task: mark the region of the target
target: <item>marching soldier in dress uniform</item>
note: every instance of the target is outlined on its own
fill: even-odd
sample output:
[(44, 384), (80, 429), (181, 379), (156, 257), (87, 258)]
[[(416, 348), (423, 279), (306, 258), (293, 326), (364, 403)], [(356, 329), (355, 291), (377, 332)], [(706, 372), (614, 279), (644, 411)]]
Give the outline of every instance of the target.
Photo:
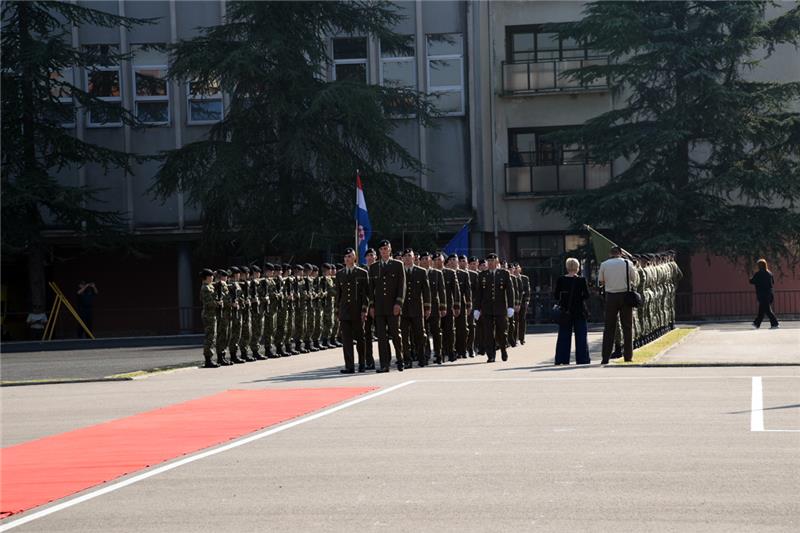
[[(458, 259), (458, 268), (457, 273), (459, 281), (459, 286), (463, 296), (466, 292), (466, 298), (467, 302), (465, 310), (457, 320), (457, 329), (456, 340), (458, 356), (461, 358), (474, 357), (474, 318), (471, 313), (472, 305), (473, 280), (469, 270), (469, 261), (466, 255), (460, 255)], [(458, 324), (463, 324), (463, 332), (459, 335), (459, 328)]]
[(401, 332), (403, 344), (402, 358), (406, 368), (412, 368), (415, 355), (418, 362), (418, 366), (423, 367), (428, 363), (424, 348), (425, 340), (425, 333), (424, 322), (431, 315), (431, 293), (426, 271), (418, 266), (414, 265), (415, 254), (412, 248), (406, 248), (401, 256), (405, 270), (406, 287), (405, 298), (401, 315)]
[(400, 315), (405, 298), (405, 291), (406, 287), (405, 274), (402, 263), (391, 257), (391, 244), (387, 239), (380, 242), (380, 260), (371, 265), (369, 272), (370, 290), (370, 314), (373, 318), (378, 338), (380, 363), (381, 368), (377, 372), (388, 372), (391, 359), (389, 348), (389, 339), (391, 339), (398, 357), (397, 366), (398, 371), (403, 371), (401, 334), (399, 328)]
[(520, 318), (518, 326), (518, 337), (520, 344), (524, 345), (527, 326), (527, 312), (530, 300), (531, 292), (529, 277), (522, 272), (522, 268), (517, 262), (516, 267), (516, 272), (521, 281), (522, 291), (520, 310), (519, 314)]
[(368, 274), (366, 270), (357, 266), (355, 262), (355, 251), (351, 248), (347, 248), (344, 255), (345, 267), (336, 273), (335, 284), (335, 309), (339, 317), (345, 366), (340, 372), (346, 374), (354, 373), (354, 360), (353, 343), (355, 342), (358, 359), (358, 372), (364, 372), (366, 367), (365, 363), (364, 326), (369, 305), (368, 293), (369, 289)]
[(259, 352), (261, 339), (263, 335), (265, 316), (268, 304), (267, 289), (266, 281), (262, 276), (261, 268), (257, 265), (253, 264), (250, 268), (252, 274), (251, 287), (251, 322), (252, 328), (250, 342), (250, 347), (253, 358), (257, 360), (264, 360), (267, 358)]
[(214, 284), (215, 296), (221, 304), (218, 311), (216, 351), (217, 357), (217, 364), (221, 366), (227, 366), (232, 364), (225, 356), (227, 351), (231, 325), (231, 319), (232, 303), (230, 300), (227, 281), (228, 273), (225, 269), (218, 269), (216, 273), (216, 280)]
[(522, 285), (521, 280), (516, 271), (516, 263), (508, 264), (504, 262), (504, 267), (509, 273), (514, 293), (514, 316), (509, 319), (508, 341), (511, 347), (516, 347), (517, 341), (519, 318), (519, 312), (521, 307)]
[[(467, 348), (469, 357), (473, 358), (476, 351), (479, 351), (479, 334), (474, 316), (474, 314), (470, 312), (467, 317), (468, 321), (468, 329)], [(478, 277), (478, 258), (474, 256), (470, 257), (465, 266), (470, 278), (470, 285), (474, 300), (474, 293), (477, 289)]]
[(237, 364), (246, 362), (238, 357), (237, 352), (242, 330), (242, 309), (244, 305), (244, 298), (241, 285), (239, 281), (241, 274), (240, 268), (233, 266), (229, 269), (233, 277), (228, 279), (228, 288), (232, 303), (231, 324), (229, 342), (230, 361)]
[[(374, 335), (373, 331), (374, 325), (374, 320), (368, 313), (365, 323), (365, 344), (366, 366), (367, 370), (375, 370), (375, 363), (373, 355), (373, 347)], [(372, 248), (368, 248), (365, 253), (366, 270), (369, 271), (372, 264), (376, 262), (377, 258), (377, 252)]]
[(442, 347), (441, 362), (444, 362), (445, 356), (450, 363), (456, 360), (455, 351), (455, 320), (461, 313), (461, 306), (462, 298), (456, 272), (451, 268), (444, 266), (444, 254), (438, 251), (435, 255), (435, 266), (442, 270), (445, 283), (445, 290), (447, 298), (447, 312), (441, 323), (442, 333)]
[(202, 281), (200, 295), (202, 310), (202, 319), (204, 327), (204, 342), (203, 353), (205, 362), (203, 368), (216, 368), (220, 366), (213, 361), (216, 343), (217, 314), (218, 310), (221, 306), (221, 302), (217, 299), (213, 285), (213, 280), (214, 272), (207, 268), (202, 270), (200, 274)]
[(474, 304), (474, 311), (475, 319), (484, 319), (484, 339), (489, 363), (495, 362), (496, 346), (500, 347), (502, 359), (505, 362), (508, 358), (506, 347), (507, 318), (512, 317), (514, 312), (513, 305), (514, 297), (510, 277), (507, 271), (499, 268), (497, 255), (493, 253), (487, 255), (488, 269), (479, 274), (478, 287)]
[(442, 350), (442, 343), (441, 322), (443, 318), (447, 313), (447, 296), (445, 292), (445, 283), (442, 271), (432, 266), (431, 261), (431, 254), (427, 252), (423, 252), (420, 257), (420, 264), (427, 272), (431, 296), (431, 313), (426, 322), (428, 338), (430, 336), (430, 341), (426, 341), (426, 350), (430, 349), (429, 342), (433, 342), (433, 355), (435, 362), (441, 364)]

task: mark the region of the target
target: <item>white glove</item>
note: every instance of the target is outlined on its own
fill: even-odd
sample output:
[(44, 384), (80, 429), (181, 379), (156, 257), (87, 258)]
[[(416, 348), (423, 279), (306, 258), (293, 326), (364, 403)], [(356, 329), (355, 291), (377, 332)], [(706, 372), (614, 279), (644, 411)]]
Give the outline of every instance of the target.
[(473, 316), (475, 321), (479, 320), (481, 314), (479, 310), (478, 311), (477, 309), (473, 311)]
[(514, 311), (513, 307), (511, 307), (507, 309), (507, 316), (508, 318), (512, 318), (514, 315)]

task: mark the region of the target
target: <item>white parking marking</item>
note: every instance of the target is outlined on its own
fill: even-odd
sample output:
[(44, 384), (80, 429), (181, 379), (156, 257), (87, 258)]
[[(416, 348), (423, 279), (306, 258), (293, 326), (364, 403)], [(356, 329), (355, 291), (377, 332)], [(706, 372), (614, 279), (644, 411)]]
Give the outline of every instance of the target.
[(800, 432), (800, 429), (765, 429), (764, 425), (763, 404), (763, 382), (761, 376), (752, 376), (752, 382), (751, 405), (751, 432), (774, 432), (791, 433)]

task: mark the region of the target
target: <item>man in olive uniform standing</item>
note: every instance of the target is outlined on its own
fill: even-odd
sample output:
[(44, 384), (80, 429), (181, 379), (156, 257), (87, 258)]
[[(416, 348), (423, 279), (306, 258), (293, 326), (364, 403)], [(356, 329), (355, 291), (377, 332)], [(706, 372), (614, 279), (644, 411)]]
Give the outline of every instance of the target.
[(519, 314), (520, 318), (518, 325), (518, 339), (521, 345), (525, 345), (525, 337), (527, 326), (527, 314), (531, 293), (530, 282), (529, 277), (522, 272), (522, 267), (517, 262), (516, 267), (516, 272), (521, 282), (521, 287), (522, 291), (521, 296), (521, 302)]
[(275, 266), (271, 263), (266, 263), (264, 268), (265, 272), (265, 280), (267, 304), (264, 315), (263, 339), (265, 354), (267, 358), (274, 358), (278, 357), (275, 344), (275, 334), (277, 314), (278, 301), (276, 293), (276, 287)]
[(484, 339), (489, 363), (495, 362), (496, 352), (496, 346), (500, 347), (502, 360), (506, 361), (508, 357), (506, 346), (507, 318), (512, 317), (514, 312), (513, 305), (514, 297), (510, 277), (507, 271), (499, 268), (497, 254), (492, 253), (487, 256), (488, 269), (479, 274), (478, 287), (474, 304), (474, 314), (476, 319), (484, 319)]
[[(373, 336), (374, 320), (368, 313), (365, 323), (365, 345), (366, 367), (367, 370), (375, 370), (375, 363), (373, 355)], [(365, 253), (366, 269), (369, 273), (371, 265), (375, 263), (377, 259), (377, 252), (372, 248), (368, 248)]]
[(213, 278), (214, 272), (207, 268), (202, 270), (200, 274), (202, 281), (200, 296), (202, 312), (201, 314), (204, 328), (204, 345), (203, 349), (204, 361), (203, 368), (216, 368), (220, 366), (213, 361), (216, 344), (217, 312), (222, 303), (217, 299), (213, 285)]
[(462, 310), (461, 306), (462, 298), (456, 272), (449, 265), (453, 263), (452, 259), (448, 260), (448, 266), (443, 266), (444, 254), (441, 252), (437, 252), (438, 259), (435, 262), (435, 266), (441, 269), (444, 277), (446, 294), (448, 303), (447, 312), (441, 323), (442, 333), (442, 350), (441, 359), (443, 363), (445, 356), (448, 361), (452, 362), (456, 360), (455, 346), (455, 319), (460, 315)]
[(229, 350), (231, 362), (239, 364), (246, 362), (238, 357), (237, 353), (242, 330), (242, 309), (244, 306), (244, 297), (242, 291), (242, 287), (239, 281), (242, 273), (238, 267), (233, 266), (229, 269), (232, 274), (228, 281), (228, 287), (231, 298), (233, 302), (231, 319), (231, 324), (229, 340)]
[(355, 262), (355, 251), (351, 248), (347, 248), (344, 255), (345, 267), (337, 272), (335, 280), (335, 309), (339, 316), (345, 367), (340, 372), (346, 374), (354, 373), (354, 360), (353, 343), (355, 342), (358, 359), (358, 372), (365, 372), (364, 323), (366, 319), (369, 303), (368, 293), (369, 289), (368, 274), (366, 270), (357, 266)]
[(215, 296), (221, 304), (218, 312), (216, 350), (217, 358), (217, 363), (221, 366), (227, 366), (232, 364), (225, 356), (227, 351), (231, 325), (231, 318), (232, 304), (229, 293), (227, 280), (228, 276), (228, 272), (223, 269), (218, 269), (216, 273), (216, 280), (214, 284)]
[(424, 269), (414, 265), (415, 255), (413, 249), (406, 248), (401, 256), (405, 272), (406, 285), (405, 298), (401, 315), (401, 333), (403, 344), (402, 356), (405, 367), (412, 368), (415, 355), (420, 367), (426, 366), (427, 360), (424, 348), (425, 340), (425, 334), (424, 321), (428, 319), (431, 313), (431, 295), (427, 274)]
[(250, 343), (250, 339), (252, 332), (251, 316), (252, 302), (255, 298), (252, 290), (251, 275), (249, 267), (240, 265), (239, 269), (241, 273), (239, 284), (242, 289), (243, 295), (243, 299), (240, 303), (241, 327), (241, 331), (238, 345), (241, 359), (248, 361), (254, 361), (255, 359), (248, 355), (247, 350)]
[(275, 289), (278, 290), (278, 284), (281, 292), (279, 299), (280, 305), (276, 329), (276, 344), (278, 347), (278, 354), (282, 356), (288, 356), (292, 355), (292, 351), (289, 342), (292, 327), (291, 323), (293, 316), (291, 313), (291, 294), (290, 290), (291, 280), (291, 265), (285, 263), (280, 266), (282, 272)]
[(391, 243), (387, 240), (382, 240), (379, 248), (381, 259), (370, 266), (369, 275), (371, 303), (370, 314), (373, 318), (378, 338), (380, 365), (379, 373), (388, 372), (391, 359), (391, 354), (389, 350), (389, 339), (391, 339), (397, 356), (397, 367), (398, 371), (403, 371), (402, 352), (402, 344), (399, 323), (406, 290), (405, 273), (402, 263), (391, 257)]
[(427, 252), (423, 252), (420, 257), (420, 261), (421, 267), (425, 269), (427, 273), (431, 295), (431, 313), (426, 322), (427, 328), (426, 328), (430, 341), (426, 341), (426, 352), (430, 347), (429, 342), (433, 343), (433, 355), (435, 362), (441, 364), (442, 348), (442, 342), (441, 323), (442, 319), (447, 313), (447, 296), (445, 292), (445, 283), (442, 271), (432, 266), (431, 261), (431, 255)]
[(264, 360), (267, 358), (260, 353), (260, 345), (264, 330), (265, 315), (267, 310), (268, 305), (267, 286), (266, 281), (262, 276), (261, 268), (254, 263), (250, 268), (252, 274), (251, 287), (251, 328), (250, 347), (253, 358), (257, 360)]

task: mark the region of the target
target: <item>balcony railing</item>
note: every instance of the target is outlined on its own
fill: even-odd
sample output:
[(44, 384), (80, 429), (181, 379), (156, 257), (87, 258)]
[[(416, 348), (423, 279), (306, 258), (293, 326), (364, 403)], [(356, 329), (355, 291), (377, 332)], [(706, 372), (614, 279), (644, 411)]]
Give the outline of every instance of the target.
[(606, 184), (612, 175), (612, 163), (588, 162), (581, 162), (564, 162), (560, 164), (547, 164), (532, 162), (510, 163), (505, 165), (506, 194), (511, 195), (536, 194), (552, 194), (598, 188)]
[(591, 66), (605, 65), (609, 63), (607, 57), (594, 57), (596, 58), (513, 62), (502, 62), (503, 78), (503, 95), (514, 95), (569, 92), (608, 89), (608, 83), (606, 78), (597, 79), (591, 84), (583, 84), (569, 77), (561, 77), (562, 73), (569, 70)]

